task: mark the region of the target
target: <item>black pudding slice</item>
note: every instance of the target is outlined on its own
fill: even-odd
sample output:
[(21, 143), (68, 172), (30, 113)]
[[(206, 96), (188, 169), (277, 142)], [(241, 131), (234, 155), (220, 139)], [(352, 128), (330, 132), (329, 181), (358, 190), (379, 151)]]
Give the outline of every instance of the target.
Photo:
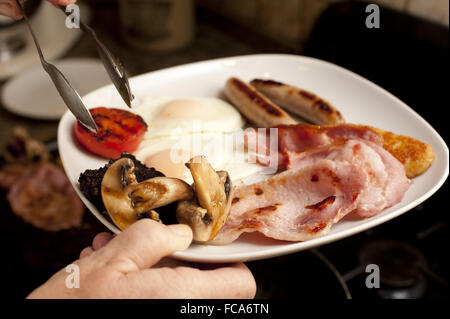
[[(89, 169), (80, 174), (80, 176), (78, 180), (81, 192), (100, 212), (109, 218), (101, 196), (101, 182), (107, 170), (117, 159), (110, 159), (106, 165), (97, 169)], [(149, 168), (136, 159), (134, 155), (127, 153), (122, 153), (119, 159), (124, 158), (129, 158), (134, 162), (135, 168), (136, 181), (141, 182), (148, 179), (156, 177), (164, 177), (165, 175), (153, 168)], [(177, 223), (175, 209), (176, 211), (176, 203), (173, 203), (166, 206), (155, 209), (164, 224), (172, 224)]]

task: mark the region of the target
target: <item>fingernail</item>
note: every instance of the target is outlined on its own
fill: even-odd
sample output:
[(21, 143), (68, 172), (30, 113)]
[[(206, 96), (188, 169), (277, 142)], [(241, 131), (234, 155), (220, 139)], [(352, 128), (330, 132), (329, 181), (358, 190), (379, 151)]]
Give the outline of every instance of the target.
[(168, 228), (173, 232), (180, 236), (189, 237), (193, 236), (192, 235), (192, 231), (190, 227), (186, 225), (182, 224), (172, 224), (174, 225), (169, 225)]

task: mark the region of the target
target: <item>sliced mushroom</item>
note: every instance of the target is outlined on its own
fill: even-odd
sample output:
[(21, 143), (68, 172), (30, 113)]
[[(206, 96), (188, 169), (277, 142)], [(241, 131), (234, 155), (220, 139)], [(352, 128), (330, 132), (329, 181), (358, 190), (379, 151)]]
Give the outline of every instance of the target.
[(229, 193), (230, 195), (232, 185), (230, 177), (227, 171), (217, 171), (217, 173), (219, 177), (222, 184), (224, 184), (225, 192), (227, 199), (229, 198)]
[(194, 194), (193, 190), (190, 185), (179, 179), (166, 177), (155, 177), (138, 183), (134, 172), (135, 167), (132, 160), (127, 158), (123, 158), (113, 163), (108, 169), (105, 174), (102, 181), (101, 188), (102, 198), (107, 211), (113, 221), (120, 229), (124, 229), (139, 219), (144, 218), (149, 218), (160, 221), (157, 213), (153, 209), (181, 200), (188, 200), (193, 198)]
[(232, 187), (230, 178), (227, 172), (224, 171), (216, 172), (204, 156), (196, 156), (189, 161), (186, 165), (190, 170), (194, 181), (194, 186), (196, 194), (196, 200), (186, 201), (179, 201), (177, 209), (177, 218), (179, 222), (191, 226), (194, 236), (194, 240), (198, 242), (205, 242), (214, 238), (223, 226), (229, 214), (231, 207)]
[(211, 216), (205, 208), (200, 207), (197, 200), (191, 200), (189, 201), (179, 201), (177, 208), (177, 219), (179, 223), (189, 225), (192, 229), (195, 242), (196, 241), (208, 241), (211, 233), (210, 225), (211, 223)]

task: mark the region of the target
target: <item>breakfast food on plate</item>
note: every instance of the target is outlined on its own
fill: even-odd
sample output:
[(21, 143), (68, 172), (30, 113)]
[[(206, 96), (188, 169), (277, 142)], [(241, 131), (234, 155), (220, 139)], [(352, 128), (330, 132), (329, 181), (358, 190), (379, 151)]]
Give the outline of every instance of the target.
[[(309, 148), (330, 143), (340, 139), (359, 138), (371, 141), (382, 147), (395, 157), (404, 166), (407, 178), (412, 178), (421, 174), (427, 170), (433, 162), (434, 156), (432, 148), (428, 145), (413, 138), (394, 134), (386, 131), (368, 126), (351, 124), (346, 124), (317, 126), (306, 124), (302, 124), (283, 126), (278, 126), (278, 145), (276, 150), (270, 149), (269, 138), (261, 139), (268, 142), (265, 146), (256, 144), (259, 139), (257, 130), (251, 130), (246, 132), (246, 146), (253, 150), (259, 150), (258, 162), (264, 165), (270, 165), (270, 161), (277, 161), (279, 168), (283, 169), (287, 167), (293, 152), (301, 152)], [(271, 157), (266, 155), (271, 154)]]
[[(258, 153), (257, 160), (263, 165), (270, 165), (275, 159), (280, 169), (285, 169), (289, 161), (288, 151), (293, 152), (301, 152), (310, 148), (332, 143), (338, 140), (354, 138), (361, 138), (382, 145), (383, 141), (382, 137), (370, 127), (366, 126), (351, 124), (347, 124), (320, 126), (306, 124), (288, 125), (283, 125), (277, 126), (278, 139), (276, 145), (271, 145), (271, 140), (267, 136), (264, 138), (259, 137), (260, 134), (269, 134), (269, 132), (261, 132), (256, 129), (246, 130), (245, 143), (248, 148)], [(266, 142), (260, 145), (259, 141)]]
[(377, 144), (364, 139), (349, 139), (343, 140), (321, 146), (315, 147), (303, 152), (288, 152), (289, 160), (287, 170), (306, 165), (311, 165), (324, 159), (347, 162), (362, 168), (367, 175), (367, 182), (366, 189), (361, 195), (355, 212), (362, 217), (369, 217), (375, 215), (384, 209), (400, 202), (404, 194), (410, 186), (410, 182), (406, 176), (404, 168), (390, 153)]
[[(278, 107), (278, 105), (285, 108), (289, 111), (302, 117), (310, 121), (314, 124), (323, 125), (339, 124), (344, 123), (344, 119), (339, 111), (328, 103), (313, 93), (309, 92), (287, 84), (271, 80), (253, 79), (248, 86), (245, 82), (238, 80), (239, 85), (247, 88), (251, 91), (253, 87), (260, 92), (259, 96), (266, 100), (269, 99), (272, 106)], [(407, 177), (412, 178), (421, 174), (429, 168), (434, 159), (434, 154), (432, 148), (428, 145), (411, 137), (399, 135), (376, 128), (365, 126), (358, 126), (369, 129), (379, 134), (383, 140), (383, 147), (387, 150), (405, 166)], [(240, 97), (233, 97), (227, 92), (234, 87), (230, 84), (237, 80), (235, 78), (230, 78), (225, 85), (225, 92), (228, 98), (240, 109), (244, 106), (246, 111), (250, 115), (249, 119), (259, 127), (267, 127), (267, 123), (265, 119), (259, 116), (252, 115), (260, 110), (260, 108), (257, 103), (249, 103), (243, 104), (244, 98)], [(284, 120), (272, 116), (270, 119), (270, 127), (277, 127), (286, 124)], [(301, 139), (301, 137), (295, 137), (294, 138)]]
[(143, 138), (144, 134), (147, 129), (147, 125), (139, 115), (125, 110), (101, 107), (90, 109), (90, 111), (98, 129), (97, 133), (92, 132), (79, 122), (75, 123), (75, 134), (79, 143), (92, 153), (107, 158), (118, 158), (122, 152), (126, 152), (130, 153), (135, 151)]
[(330, 227), (350, 212), (354, 212), (364, 218), (376, 215), (383, 210), (400, 202), (410, 185), (402, 164), (398, 161), (378, 143), (374, 142), (374, 136), (362, 130), (355, 136), (356, 130), (347, 130), (347, 124), (343, 129), (324, 132), (317, 131), (313, 134), (300, 134), (303, 138), (297, 139), (301, 143), (288, 144), (291, 150), (284, 148), (285, 165), (282, 172), (262, 182), (237, 188), (234, 194), (230, 216), (225, 225), (213, 241), (218, 244), (226, 244), (236, 239), (243, 232), (259, 231), (267, 236), (284, 240), (306, 240), (324, 235), (329, 232)]
[[(78, 181), (80, 190), (87, 199), (97, 208), (99, 212), (106, 216), (108, 216), (102, 197), (101, 190), (101, 186), (103, 178), (109, 167), (118, 160), (124, 158), (129, 159), (133, 162), (134, 170), (134, 174), (138, 183), (156, 177), (164, 177), (165, 175), (153, 168), (149, 168), (136, 159), (132, 154), (122, 153), (119, 159), (110, 159), (106, 165), (97, 169), (89, 169), (80, 174)], [(158, 214), (159, 218), (166, 224), (176, 223), (175, 210), (177, 205), (168, 205), (160, 208), (154, 209)]]
[(191, 173), (185, 164), (190, 158), (199, 155), (204, 155), (215, 169), (228, 171), (233, 180), (242, 178), (256, 173), (262, 169), (258, 164), (238, 159), (246, 157), (242, 137), (242, 129), (245, 125), (245, 120), (233, 106), (226, 102), (217, 98), (201, 98), (197, 97), (177, 98), (164, 96), (166, 97), (144, 98), (141, 104), (133, 109), (150, 125), (138, 148), (133, 154), (143, 163), (147, 166), (156, 168), (167, 176), (180, 178), (189, 183), (193, 182)]
[[(149, 218), (167, 224), (172, 223), (174, 214), (179, 222), (187, 224), (192, 228), (195, 242), (205, 242), (214, 238), (226, 221), (231, 207), (232, 186), (229, 174), (224, 171), (215, 171), (205, 157), (201, 156), (194, 157), (186, 164), (190, 169), (194, 182), (192, 186), (178, 178), (166, 177), (153, 169), (147, 168), (129, 154), (122, 154), (120, 159), (112, 160), (104, 167), (97, 170), (88, 170), (80, 175), (80, 188), (84, 194), (101, 202), (108, 217), (122, 230), (141, 218)], [(169, 205), (178, 202), (177, 206)], [(101, 184), (99, 192), (99, 179)], [(96, 195), (101, 192), (101, 196)]]
[(264, 127), (268, 128), (284, 124), (295, 124), (296, 122), (292, 117), (251, 86), (237, 78), (232, 77), (226, 82), (224, 91), (227, 97), (249, 121), (255, 124), (259, 127)]
[(274, 103), (303, 118), (315, 124), (321, 125), (328, 124), (337, 124), (345, 122), (340, 112), (328, 102), (308, 91), (286, 84), (277, 81), (269, 80), (255, 79), (250, 82), (250, 84)]
[(225, 101), (217, 98), (195, 97), (191, 97), (179, 98), (167, 96), (162, 96), (158, 97), (148, 97), (143, 99), (142, 103), (132, 110), (150, 125), (146, 134), (146, 138), (153, 138), (171, 135), (179, 135), (187, 133), (212, 132), (231, 132), (244, 126), (245, 121), (234, 107)]
[(413, 178), (425, 172), (431, 165), (434, 159), (434, 153), (432, 147), (429, 145), (411, 137), (399, 135), (379, 129), (375, 129), (383, 138), (383, 147), (388, 151), (403, 164), (406, 170), (406, 174), (408, 178)]
[[(234, 77), (226, 82), (224, 93), (240, 112), (227, 102), (214, 98), (179, 98), (165, 97), (146, 99), (135, 111), (142, 123), (148, 123), (149, 127), (133, 154), (122, 154), (119, 159), (112, 158), (107, 165), (97, 170), (88, 170), (81, 174), (79, 181), (82, 192), (122, 230), (140, 218), (149, 218), (165, 223), (183, 222), (192, 228), (195, 242), (219, 245), (231, 243), (245, 232), (258, 232), (277, 240), (302, 241), (326, 235), (334, 225), (351, 212), (362, 218), (371, 217), (400, 202), (412, 183), (409, 179), (422, 173), (431, 165), (434, 156), (432, 148), (426, 144), (409, 137), (397, 135), (369, 126), (346, 123), (338, 110), (311, 92), (270, 80), (253, 80), (250, 85)], [(322, 125), (298, 124), (282, 107), (310, 121)], [(254, 125), (271, 130), (246, 127), (241, 113)], [(259, 174), (264, 166), (274, 167), (274, 171), (268, 175)], [(232, 147), (228, 149), (223, 141), (231, 138)], [(249, 153), (256, 158), (256, 163), (249, 161)], [(236, 154), (240, 155), (240, 161), (233, 161)], [(260, 175), (257, 181), (251, 178)]]
[(114, 162), (106, 171), (101, 184), (101, 191), (103, 202), (109, 215), (113, 221), (120, 229), (124, 229), (136, 221), (142, 218), (150, 218), (160, 222), (158, 213), (154, 209), (160, 207), (165, 206), (176, 201), (185, 200), (190, 200), (193, 196), (193, 191), (189, 185), (180, 179), (167, 177), (155, 177), (138, 182), (135, 173), (135, 167), (133, 161), (128, 158), (123, 158)]
[(258, 231), (269, 237), (281, 240), (298, 241), (308, 240), (328, 233), (332, 225), (357, 207), (359, 197), (364, 190), (367, 177), (363, 170), (358, 166), (339, 161), (324, 160), (312, 165), (306, 165), (277, 174), (259, 183), (237, 187), (234, 192), (231, 211), (226, 223), (211, 243), (221, 245), (230, 243), (235, 240), (244, 232), (251, 232)]
[(177, 213), (178, 222), (190, 225), (193, 231), (194, 240), (198, 242), (205, 242), (213, 239), (224, 225), (228, 217), (231, 207), (231, 199), (233, 195), (233, 190), (230, 178), (228, 173), (224, 171), (217, 171), (217, 173), (203, 155), (192, 158), (186, 165), (190, 170), (193, 177), (196, 197), (192, 200), (178, 202)]

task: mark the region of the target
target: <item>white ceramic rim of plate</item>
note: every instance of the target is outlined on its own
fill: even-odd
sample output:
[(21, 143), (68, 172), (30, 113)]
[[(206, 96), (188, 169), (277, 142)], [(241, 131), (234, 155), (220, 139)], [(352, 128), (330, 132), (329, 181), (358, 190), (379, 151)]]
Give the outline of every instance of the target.
[[(329, 243), (358, 233), (366, 230), (390, 220), (410, 210), (423, 202), (435, 193), (443, 184), (447, 178), (449, 173), (449, 151), (447, 146), (441, 136), (416, 112), (399, 99), (381, 87), (351, 71), (329, 62), (314, 58), (297, 55), (281, 54), (255, 54), (222, 58), (185, 64), (143, 74), (134, 77), (129, 80), (131, 84), (135, 81), (150, 74), (156, 75), (159, 73), (199, 65), (206, 63), (221, 63), (244, 59), (261, 58), (270, 58), (277, 59), (281, 58), (297, 59), (300, 61), (306, 61), (323, 64), (336, 71), (343, 72), (357, 80), (361, 81), (373, 89), (390, 98), (416, 119), (428, 128), (433, 133), (433, 137), (437, 139), (444, 152), (445, 168), (440, 177), (435, 183), (426, 193), (412, 201), (407, 205), (383, 216), (377, 216), (372, 220), (368, 220), (364, 223), (341, 231), (337, 233), (331, 233), (324, 236), (307, 241), (301, 242), (289, 242), (284, 246), (278, 246), (260, 251), (252, 252), (235, 253), (231, 256), (228, 255), (214, 254), (203, 255), (190, 253), (189, 250), (177, 252), (171, 256), (175, 258), (195, 262), (239, 262), (270, 258), (311, 248)], [(80, 197), (93, 214), (110, 230), (117, 235), (121, 231), (111, 223), (99, 212), (92, 205), (81, 193), (75, 183), (71, 180), (73, 186)], [(58, 136), (61, 136), (62, 124), (72, 116), (67, 110), (60, 121), (58, 129)], [(82, 98), (86, 98), (103, 90), (112, 88), (112, 85), (107, 85), (88, 94)], [(60, 156), (65, 170), (70, 171), (66, 164), (66, 157), (61, 152)], [(57, 143), (60, 144), (60, 138)]]

